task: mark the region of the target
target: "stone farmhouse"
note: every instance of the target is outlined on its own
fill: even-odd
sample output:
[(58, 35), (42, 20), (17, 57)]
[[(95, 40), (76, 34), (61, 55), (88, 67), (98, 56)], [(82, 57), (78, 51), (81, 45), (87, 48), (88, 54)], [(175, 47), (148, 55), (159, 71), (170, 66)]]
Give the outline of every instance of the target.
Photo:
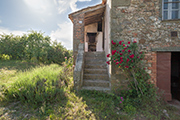
[(107, 54), (111, 53), (111, 40), (116, 40), (133, 41), (135, 38), (139, 46), (146, 54), (145, 59), (147, 66), (147, 72), (151, 75), (151, 80), (159, 89), (164, 91), (164, 96), (167, 101), (171, 101), (173, 98), (180, 99), (180, 0), (102, 0), (102, 3), (97, 5), (85, 8), (73, 13), (69, 14), (69, 18), (70, 18), (73, 24), (73, 49), (75, 69), (74, 70), (74, 85), (76, 90), (83, 89), (88, 89), (103, 90), (108, 91), (113, 90), (115, 91), (120, 88), (125, 90), (127, 87), (127, 81), (123, 74), (119, 71), (113, 66), (109, 66), (105, 63), (108, 61)]

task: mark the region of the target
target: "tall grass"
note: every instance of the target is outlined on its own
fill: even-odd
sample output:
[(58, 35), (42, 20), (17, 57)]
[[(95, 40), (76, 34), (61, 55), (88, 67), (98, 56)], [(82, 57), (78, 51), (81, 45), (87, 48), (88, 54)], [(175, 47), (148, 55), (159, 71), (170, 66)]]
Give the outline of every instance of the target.
[(12, 78), (14, 79), (13, 82), (9, 83), (3, 85), (1, 91), (3, 96), (1, 96), (3, 100), (10, 101), (16, 101), (14, 100), (20, 101), (23, 103), (28, 103), (36, 106), (39, 105), (46, 103), (52, 103), (52, 102), (61, 100), (65, 98), (64, 91), (64, 89), (63, 89), (66, 84), (68, 80), (68, 77), (64, 76), (62, 72), (62, 67), (58, 65), (53, 64), (49, 66), (38, 67), (34, 68), (29, 71), (24, 72), (20, 72), (14, 77)]

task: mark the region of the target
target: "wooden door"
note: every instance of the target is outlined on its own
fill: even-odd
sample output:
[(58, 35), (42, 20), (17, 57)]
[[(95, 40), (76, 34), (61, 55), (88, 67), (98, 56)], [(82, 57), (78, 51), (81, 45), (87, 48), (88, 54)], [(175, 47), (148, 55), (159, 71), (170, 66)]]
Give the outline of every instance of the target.
[(166, 101), (170, 101), (172, 100), (171, 91), (171, 53), (169, 52), (160, 52), (158, 53), (157, 54), (157, 87), (159, 87), (159, 89), (164, 91), (164, 96)]

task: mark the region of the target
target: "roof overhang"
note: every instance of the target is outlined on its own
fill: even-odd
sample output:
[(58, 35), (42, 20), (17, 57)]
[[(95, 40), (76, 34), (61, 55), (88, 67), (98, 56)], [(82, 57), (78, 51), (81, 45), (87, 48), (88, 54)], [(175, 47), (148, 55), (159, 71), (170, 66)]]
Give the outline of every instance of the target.
[(77, 16), (81, 14), (84, 13), (84, 24), (87, 25), (101, 21), (102, 21), (103, 15), (104, 17), (104, 13), (106, 6), (107, 5), (101, 4), (94, 6), (85, 8), (73, 13), (69, 14), (69, 17), (73, 23), (73, 19), (76, 15)]

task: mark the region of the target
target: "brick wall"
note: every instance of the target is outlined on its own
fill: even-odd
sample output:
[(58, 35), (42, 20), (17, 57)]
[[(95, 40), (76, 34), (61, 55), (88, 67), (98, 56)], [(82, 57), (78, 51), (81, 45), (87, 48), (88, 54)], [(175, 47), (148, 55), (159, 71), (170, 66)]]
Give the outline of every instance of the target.
[(74, 61), (74, 65), (75, 63), (75, 59), (76, 61), (78, 51), (78, 47), (79, 43), (84, 43), (84, 13), (80, 14), (78, 14), (73, 16), (73, 49)]

